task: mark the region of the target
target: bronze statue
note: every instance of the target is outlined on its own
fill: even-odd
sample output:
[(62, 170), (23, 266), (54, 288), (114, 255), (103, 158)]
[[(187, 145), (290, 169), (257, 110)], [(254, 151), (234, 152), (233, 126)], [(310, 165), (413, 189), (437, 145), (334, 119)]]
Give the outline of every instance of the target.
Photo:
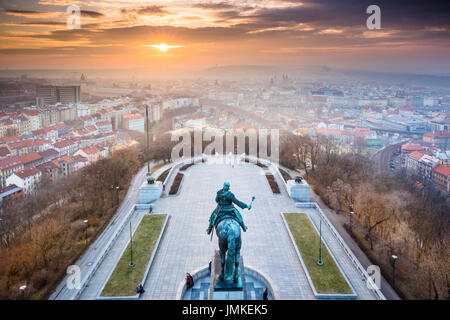
[(211, 234), (213, 228), (215, 227), (218, 238), (221, 261), (221, 271), (219, 280), (232, 281), (232, 286), (238, 287), (242, 287), (239, 270), (239, 259), (241, 244), (241, 240), (240, 227), (246, 232), (247, 228), (244, 223), (241, 214), (233, 205), (233, 203), (242, 209), (248, 208), (250, 210), (255, 197), (253, 197), (249, 206), (235, 198), (233, 193), (229, 191), (231, 183), (225, 182), (223, 188), (217, 192), (216, 198), (217, 206), (211, 215), (209, 222), (209, 226), (207, 230), (207, 234)]

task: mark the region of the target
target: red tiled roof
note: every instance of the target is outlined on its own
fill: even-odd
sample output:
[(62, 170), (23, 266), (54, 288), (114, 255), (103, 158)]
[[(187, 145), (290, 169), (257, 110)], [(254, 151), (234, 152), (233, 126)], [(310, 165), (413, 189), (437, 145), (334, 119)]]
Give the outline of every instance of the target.
[(15, 174), (22, 179), (24, 179), (26, 178), (37, 174), (41, 172), (36, 168), (34, 167), (32, 167), (16, 172)]
[(407, 142), (405, 145), (404, 143), (401, 147), (402, 150), (424, 150), (424, 147), (420, 145), (408, 144)]
[(10, 152), (8, 148), (6, 147), (0, 147), (0, 157), (5, 157), (10, 154)]
[(99, 121), (101, 122), (97, 122), (96, 125), (99, 126), (106, 126), (111, 125), (111, 122), (107, 121)]
[(17, 166), (22, 165), (22, 163), (19, 158), (20, 157), (15, 156), (11, 156), (0, 160), (0, 170), (6, 170)]
[(416, 151), (414, 151), (409, 154), (408, 155), (408, 156), (413, 158), (418, 159), (422, 158), (422, 157), (424, 154), (424, 152)]
[(450, 176), (450, 165), (444, 165), (440, 164), (438, 165), (431, 170), (435, 172), (436, 172), (442, 175), (447, 177)]
[(39, 111), (35, 110), (27, 110), (23, 111), (24, 114), (30, 116), (36, 116), (40, 114)]
[(28, 147), (32, 147), (33, 145), (33, 140), (31, 139), (26, 139), (28, 140), (24, 140), (17, 142), (8, 144), (8, 147), (11, 149), (20, 149)]
[(56, 160), (61, 161), (67, 161), (65, 162), (70, 163), (74, 160), (73, 159), (72, 157), (67, 155), (64, 155), (60, 157)]
[(56, 156), (60, 154), (54, 149), (49, 149), (45, 150), (41, 152), (38, 153), (44, 158), (50, 157), (52, 156)]
[(17, 136), (12, 136), (10, 137), (5, 137), (1, 139), (1, 141), (4, 145), (5, 144), (13, 142), (17, 142), (21, 140), (21, 138)]
[(95, 154), (99, 152), (99, 150), (94, 146), (89, 146), (91, 147), (87, 147), (82, 149), (84, 153), (89, 154)]
[(71, 140), (62, 140), (64, 141), (60, 141), (53, 144), (54, 147), (59, 149), (62, 148), (67, 147), (67, 146), (75, 144), (75, 142)]
[(42, 157), (39, 153), (35, 152), (30, 152), (32, 153), (29, 153), (19, 157), (20, 161), (24, 164), (28, 163), (42, 159)]

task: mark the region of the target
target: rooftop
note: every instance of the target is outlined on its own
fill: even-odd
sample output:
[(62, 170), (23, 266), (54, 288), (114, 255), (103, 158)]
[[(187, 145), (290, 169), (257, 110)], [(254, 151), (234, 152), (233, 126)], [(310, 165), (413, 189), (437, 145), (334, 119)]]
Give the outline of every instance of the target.
[(35, 161), (40, 160), (43, 158), (39, 153), (35, 152), (30, 152), (32, 153), (29, 153), (19, 157), (20, 161), (24, 164), (30, 163)]
[(448, 177), (450, 176), (450, 165), (447, 164), (447, 165), (440, 164), (438, 165), (432, 169), (433, 171), (445, 176)]
[(20, 157), (15, 156), (11, 156), (0, 160), (0, 170), (6, 170), (17, 166), (22, 165), (22, 163), (19, 158)]
[(37, 168), (33, 167), (28, 168), (17, 172), (14, 174), (17, 175), (19, 178), (24, 179), (28, 177), (30, 177), (40, 173), (40, 172)]

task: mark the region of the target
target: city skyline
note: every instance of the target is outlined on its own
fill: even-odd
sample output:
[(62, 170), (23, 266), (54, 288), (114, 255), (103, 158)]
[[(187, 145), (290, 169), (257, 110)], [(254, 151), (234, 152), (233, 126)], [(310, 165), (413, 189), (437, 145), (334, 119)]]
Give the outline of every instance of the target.
[[(334, 68), (344, 68), (379, 71), (437, 74), (450, 74), (449, 17), (449, 5), (444, 2), (425, 3), (417, 1), (378, 1), (374, 3), (363, 1), (356, 3), (352, 1), (280, 1), (160, 1), (68, 1), (64, 0), (16, 1), (2, 1), (0, 15), (0, 36), (2, 40), (0, 47), (0, 69), (65, 69), (152, 68), (169, 71), (190, 68), (204, 68), (220, 65), (267, 65), (284, 67), (292, 65), (324, 65)], [(367, 15), (366, 10), (370, 4), (377, 4), (381, 10), (381, 30), (369, 30), (366, 25)], [(66, 22), (70, 15), (65, 10), (73, 4), (81, 9), (81, 29), (68, 29)], [(154, 47), (163, 44), (167, 46), (166, 50), (158, 50)]]

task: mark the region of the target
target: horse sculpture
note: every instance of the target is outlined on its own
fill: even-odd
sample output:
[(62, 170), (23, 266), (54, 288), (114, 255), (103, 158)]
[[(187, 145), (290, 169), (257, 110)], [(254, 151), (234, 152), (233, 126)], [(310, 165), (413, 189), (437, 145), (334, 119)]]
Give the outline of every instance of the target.
[(241, 226), (245, 233), (247, 229), (239, 212), (233, 205), (233, 203), (242, 209), (246, 208), (250, 210), (255, 197), (253, 197), (249, 206), (235, 198), (234, 194), (229, 191), (230, 184), (226, 181), (223, 188), (217, 192), (216, 201), (218, 205), (211, 215), (209, 228), (206, 230), (209, 235), (215, 226), (219, 244), (221, 263), (221, 272), (219, 277), (219, 281), (231, 282), (231, 286), (236, 287), (242, 287), (240, 276), (239, 260), (241, 245)]

